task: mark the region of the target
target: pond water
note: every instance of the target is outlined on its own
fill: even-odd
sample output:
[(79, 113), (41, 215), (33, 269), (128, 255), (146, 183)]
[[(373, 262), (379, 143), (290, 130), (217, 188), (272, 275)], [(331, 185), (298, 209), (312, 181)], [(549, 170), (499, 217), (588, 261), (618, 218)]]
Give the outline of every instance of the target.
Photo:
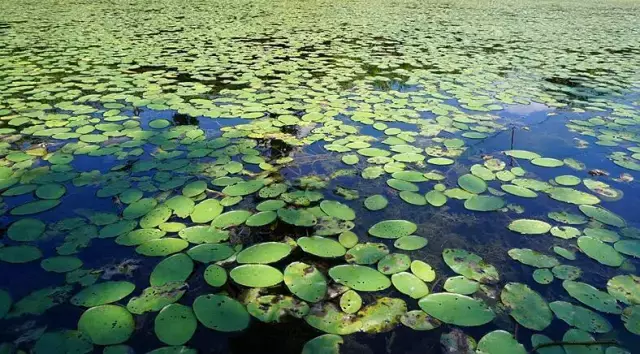
[(640, 336), (640, 233), (638, 172), (640, 161), (640, 2), (623, 0), (597, 1), (378, 1), (297, 0), (253, 1), (0, 1), (0, 352), (67, 353), (468, 353), (611, 354), (636, 352)]

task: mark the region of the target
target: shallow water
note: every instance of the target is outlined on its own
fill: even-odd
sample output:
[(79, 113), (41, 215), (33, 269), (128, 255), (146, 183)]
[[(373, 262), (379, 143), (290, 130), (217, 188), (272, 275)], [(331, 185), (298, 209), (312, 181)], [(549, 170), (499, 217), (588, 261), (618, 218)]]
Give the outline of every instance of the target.
[[(554, 347), (561, 353), (633, 353), (640, 333), (640, 278), (636, 277), (640, 254), (637, 175), (640, 170), (640, 57), (639, 2), (629, 1), (477, 1), (262, 1), (128, 2), (124, 1), (18, 2), (0, 0), (0, 191), (2, 195), (0, 223), (0, 352), (123, 352), (300, 353), (308, 341), (325, 333), (342, 334), (341, 353), (464, 353), (441, 340), (459, 329), (479, 343), (479, 352), (498, 354), (497, 346), (516, 354), (533, 349), (532, 334), (543, 334), (556, 341), (606, 341), (607, 345)], [(444, 249), (461, 249), (477, 254), (498, 271), (499, 281), (486, 281), (469, 295), (494, 315), (479, 325), (465, 326), (432, 311), (391, 284), (381, 291), (358, 291), (364, 307), (342, 322), (358, 320), (369, 325), (343, 331), (311, 321), (340, 303), (340, 296), (323, 295), (317, 302), (296, 300), (284, 270), (293, 262), (303, 262), (319, 271), (331, 287), (344, 280), (328, 273), (345, 263), (368, 263), (348, 256), (321, 257), (295, 242), (318, 233), (333, 241), (346, 229), (355, 233), (360, 244), (371, 242), (432, 265), (436, 276), (426, 283), (431, 294), (445, 292), (445, 280), (458, 275), (443, 259)], [(135, 228), (210, 225), (213, 219), (229, 235), (219, 243), (235, 247), (231, 255), (207, 264), (194, 260), (191, 273), (182, 265), (168, 272), (185, 291), (179, 301), (197, 324), (193, 334), (171, 342), (157, 325), (158, 310), (129, 315), (131, 301), (150, 286), (150, 276), (161, 260), (187, 253), (201, 242), (172, 229), (162, 239), (187, 240), (184, 245), (147, 257), (137, 244), (122, 245), (129, 230), (107, 237), (98, 237), (109, 225), (133, 219)], [(282, 295), (312, 309), (299, 319), (290, 311), (270, 322), (244, 309), (257, 303), (255, 287), (231, 276), (220, 287), (207, 284), (205, 268), (218, 263), (229, 273), (240, 266), (234, 257), (249, 246), (268, 242), (287, 243), (292, 251), (268, 263), (286, 278), (260, 290), (260, 295)], [(555, 314), (537, 331), (501, 298), (514, 283), (525, 284), (538, 302), (528, 307), (533, 316), (549, 312), (548, 302), (565, 301), (597, 313), (611, 329), (579, 333)], [(566, 290), (567, 283), (557, 277), (547, 285), (533, 281), (535, 268), (512, 259), (507, 251), (517, 248), (534, 250), (582, 270), (577, 282), (589, 283), (620, 308), (612, 313)], [(555, 227), (564, 225), (548, 213), (564, 211), (583, 216), (581, 204), (594, 204), (612, 212), (585, 219), (571, 239), (558, 238), (557, 228), (526, 236), (507, 227), (519, 219), (535, 219)], [(416, 225), (414, 233), (429, 240), (425, 248), (409, 251), (394, 247), (397, 231), (386, 238), (372, 236), (371, 227), (382, 220), (404, 219)], [(242, 209), (257, 214), (257, 205), (267, 199), (284, 199), (287, 204), (276, 218), (259, 227), (213, 217), (223, 212)], [(89, 327), (100, 321), (85, 315), (93, 306), (120, 307), (135, 322), (122, 325), (132, 332), (118, 338), (109, 325), (95, 330), (109, 337), (101, 340)], [(84, 288), (116, 281), (130, 282), (134, 288), (111, 301), (80, 307), (71, 298)], [(204, 221), (164, 203), (183, 193), (196, 202), (219, 200), (225, 205)], [(190, 310), (196, 300), (215, 293), (242, 303), (234, 313), (216, 316), (213, 308)], [(439, 327), (420, 332), (403, 325), (403, 312), (423, 309)], [(207, 328), (203, 315), (221, 319), (251, 318), (230, 333)], [(386, 298), (400, 299), (406, 308), (377, 317), (368, 312)], [(536, 190), (536, 198), (525, 198), (501, 191), (510, 181)], [(27, 303), (35, 290), (68, 285), (67, 291), (38, 301)], [(465, 199), (481, 200), (473, 192), (493, 197), (491, 211), (473, 211)], [(425, 172), (426, 180), (408, 185), (391, 176), (399, 171)], [(134, 216), (128, 192), (158, 205)], [(310, 215), (302, 213), (293, 222), (284, 215), (286, 209), (313, 212), (313, 226), (292, 225)], [(363, 202), (376, 193), (389, 201), (383, 210), (371, 211)], [(235, 192), (226, 183), (260, 180), (261, 188)], [(423, 196), (436, 189), (449, 197), (444, 205), (435, 206)], [(537, 154), (560, 166), (544, 167), (546, 161), (508, 154), (515, 149)], [(517, 342), (503, 338), (495, 348), (488, 343), (495, 330), (506, 330)], [(287, 195), (303, 189), (322, 197), (304, 201)], [(576, 252), (575, 261), (553, 253), (556, 245)], [(263, 195), (274, 184), (284, 184), (285, 194)], [(325, 225), (342, 219), (342, 229), (323, 233)], [(576, 182), (560, 186), (555, 177), (571, 174)], [(59, 272), (47, 271), (47, 259), (61, 261)], [(628, 279), (620, 294), (607, 283)], [(52, 200), (49, 210), (37, 211), (37, 200)], [(584, 330), (591, 323), (583, 317), (571, 324)], [(472, 186), (458, 180), (469, 173), (474, 176)], [(417, 188), (418, 194), (400, 193), (401, 188)], [(341, 202), (336, 210), (320, 200)], [(186, 326), (176, 318), (167, 320), (178, 328)], [(597, 242), (594, 250), (577, 240)], [(571, 198), (556, 197), (570, 187)], [(478, 316), (460, 311), (461, 319)], [(524, 172), (518, 178), (503, 171)], [(442, 165), (436, 157), (451, 159)]]

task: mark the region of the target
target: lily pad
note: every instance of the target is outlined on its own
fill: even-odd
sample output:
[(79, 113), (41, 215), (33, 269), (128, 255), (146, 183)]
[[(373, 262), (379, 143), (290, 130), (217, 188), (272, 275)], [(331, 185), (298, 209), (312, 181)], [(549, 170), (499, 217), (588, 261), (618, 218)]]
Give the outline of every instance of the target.
[(436, 276), (435, 272), (432, 267), (428, 264), (422, 261), (418, 260), (412, 261), (410, 266), (411, 272), (422, 280), (426, 282), (432, 282)]
[(488, 284), (493, 284), (498, 282), (500, 278), (497, 269), (492, 265), (485, 262), (480, 256), (462, 249), (445, 249), (443, 252), (443, 258), (446, 264), (456, 273), (464, 276), (469, 279)]
[(534, 291), (525, 284), (512, 282), (505, 285), (501, 293), (501, 301), (509, 310), (511, 316), (520, 324), (525, 327), (533, 330), (540, 331), (549, 326), (553, 318), (553, 315), (547, 303), (541, 295)]
[(222, 295), (207, 294), (199, 296), (193, 301), (193, 311), (198, 321), (208, 328), (222, 332), (230, 332), (241, 331), (248, 327), (250, 320), (249, 314), (243, 305), (235, 299)]
[(201, 202), (196, 205), (190, 215), (191, 220), (195, 223), (207, 223), (213, 220), (222, 213), (223, 207), (218, 200), (212, 199), (208, 199)]
[(361, 308), (362, 304), (362, 299), (358, 293), (350, 289), (340, 296), (340, 307), (345, 313), (352, 314), (356, 313)]
[(612, 327), (608, 320), (597, 313), (586, 308), (563, 301), (554, 301), (548, 305), (557, 317), (565, 322), (570, 326), (589, 332), (596, 333), (607, 333), (611, 331)]
[(412, 298), (417, 299), (421, 298), (429, 294), (429, 290), (426, 284), (420, 279), (416, 276), (410, 273), (406, 272), (400, 272), (392, 275), (391, 278), (392, 283), (397, 290), (402, 293)]
[(636, 305), (625, 308), (622, 314), (621, 318), (623, 322), (626, 329), (633, 334), (640, 335), (640, 305)]
[(546, 255), (530, 249), (519, 249), (515, 248), (508, 251), (509, 256), (513, 259), (521, 263), (538, 268), (551, 268), (556, 266), (560, 264), (556, 258)]
[(54, 208), (59, 205), (61, 201), (57, 199), (53, 199), (51, 200), (39, 200), (26, 203), (11, 209), (10, 214), (16, 216), (30, 215), (35, 214), (49, 210)]
[(300, 262), (293, 262), (286, 267), (284, 273), (284, 282), (288, 289), (295, 295), (303, 300), (314, 303), (323, 299), (327, 291), (327, 283), (324, 275), (311, 265)]
[(447, 196), (443, 193), (439, 191), (435, 190), (433, 190), (425, 194), (425, 198), (429, 204), (436, 207), (440, 207), (447, 203)]
[(599, 198), (588, 193), (583, 192), (575, 189), (564, 187), (555, 187), (550, 189), (549, 194), (550, 197), (555, 200), (567, 203), (579, 205), (590, 205), (597, 204), (600, 202)]
[(291, 252), (291, 246), (285, 243), (275, 242), (266, 242), (253, 245), (241, 251), (237, 256), (236, 261), (241, 264), (246, 263), (250, 263), (265, 264), (274, 263), (288, 256)]
[(465, 200), (464, 207), (469, 210), (476, 211), (481, 211), (485, 212), (498, 210), (504, 207), (505, 202), (502, 198), (495, 196), (487, 196), (477, 195)]
[(582, 274), (582, 270), (577, 267), (569, 265), (557, 265), (552, 268), (553, 275), (558, 279), (567, 280), (575, 280), (579, 278)]
[(279, 284), (283, 279), (283, 274), (277, 269), (268, 265), (262, 264), (246, 264), (233, 268), (228, 275), (237, 283), (244, 286), (259, 288), (273, 286)]
[(487, 186), (486, 182), (482, 179), (472, 174), (466, 174), (459, 177), (458, 180), (458, 185), (463, 189), (471, 193), (478, 194), (482, 193), (487, 190)]
[(247, 304), (247, 311), (254, 317), (263, 322), (268, 323), (280, 322), (287, 317), (302, 318), (308, 314), (310, 310), (309, 305), (305, 302), (289, 296), (277, 295), (268, 295), (264, 296), (260, 296)]
[(626, 223), (624, 219), (608, 210), (603, 208), (589, 205), (580, 205), (579, 208), (585, 215), (596, 220), (605, 224), (617, 227), (625, 227)]
[(421, 309), (428, 314), (445, 323), (461, 326), (479, 326), (487, 323), (493, 320), (495, 316), (494, 312), (482, 301), (463, 295), (451, 293), (433, 293), (421, 299), (418, 303)]
[(395, 239), (413, 234), (417, 229), (417, 225), (409, 221), (403, 220), (384, 220), (372, 226), (368, 231), (370, 235), (381, 238), (391, 239)]
[(537, 235), (544, 234), (550, 231), (551, 225), (543, 221), (531, 219), (519, 219), (515, 220), (508, 225), (509, 230), (522, 234), (527, 235)]
[(386, 289), (391, 285), (391, 281), (384, 275), (376, 270), (373, 269), (366, 266), (356, 265), (339, 265), (329, 269), (329, 276), (335, 281), (358, 291), (378, 291)]
[(15, 241), (24, 242), (36, 241), (41, 237), (44, 232), (46, 227), (45, 223), (38, 219), (30, 218), (22, 218), (11, 224), (7, 231), (7, 236), (11, 239)]
[(413, 235), (404, 236), (394, 241), (394, 247), (403, 250), (408, 251), (412, 251), (417, 250), (423, 248), (428, 244), (428, 240), (424, 237)]
[(124, 307), (113, 305), (100, 305), (102, 306), (93, 307), (84, 312), (81, 316), (78, 323), (78, 330), (86, 334), (95, 345), (110, 345), (122, 343), (128, 340), (134, 331), (135, 323), (132, 315)]
[(364, 206), (368, 209), (372, 211), (375, 211), (383, 209), (388, 205), (388, 201), (384, 196), (377, 194), (379, 195), (373, 195), (365, 199), (364, 204)]
[(191, 308), (187, 306), (179, 304), (170, 304), (163, 308), (156, 317), (154, 323), (154, 331), (159, 340), (168, 345), (181, 345), (189, 341), (195, 332), (197, 325), (197, 320)]
[(420, 331), (424, 331), (431, 330), (437, 328), (441, 326), (441, 322), (438, 320), (428, 315), (424, 312), (420, 310), (412, 310), (414, 311), (409, 311), (402, 315), (400, 320), (402, 324), (414, 330)]
[(586, 255), (602, 264), (614, 267), (619, 267), (625, 259), (611, 246), (594, 237), (586, 236), (578, 237), (577, 243), (580, 248)]
[(168, 283), (162, 286), (145, 288), (140, 296), (131, 298), (127, 305), (127, 309), (134, 314), (141, 314), (147, 312), (159, 311), (167, 305), (174, 303), (181, 299), (185, 292), (187, 287), (186, 283), (177, 282), (173, 283)]
[(390, 331), (400, 324), (400, 320), (402, 315), (407, 312), (407, 307), (405, 301), (396, 298), (382, 297), (361, 309), (357, 314), (362, 324), (361, 331), (368, 333), (381, 333)]
[(389, 253), (387, 246), (381, 243), (371, 243), (360, 243), (356, 245), (347, 251), (345, 255), (345, 259), (350, 263), (369, 265), (376, 263)]
[(617, 275), (607, 281), (607, 289), (608, 293), (621, 302), (628, 305), (636, 305), (640, 304), (640, 277), (633, 275)]
[(340, 345), (344, 343), (340, 336), (332, 334), (325, 334), (314, 338), (306, 342), (302, 350), (302, 354), (340, 354)]
[(584, 304), (599, 311), (614, 314), (619, 314), (623, 311), (615, 298), (609, 294), (598, 289), (588, 284), (569, 280), (565, 280), (562, 285), (567, 292), (573, 297)]
[(71, 298), (71, 303), (76, 306), (92, 307), (116, 302), (128, 296), (134, 291), (135, 287), (133, 283), (125, 281), (108, 281), (106, 282), (98, 283), (85, 288)]
[(192, 272), (194, 267), (192, 259), (187, 255), (183, 253), (179, 253), (166, 258), (156, 265), (156, 266), (151, 273), (150, 278), (150, 282), (151, 286), (161, 286), (171, 282), (185, 282)]
[(356, 315), (349, 314), (342, 312), (335, 304), (326, 302), (328, 303), (318, 303), (312, 307), (309, 314), (304, 319), (310, 326), (327, 333), (345, 335), (354, 333), (360, 331), (362, 327), (362, 323)]
[(524, 346), (515, 339), (512, 334), (503, 330), (496, 330), (491, 332), (490, 332), (483, 336), (478, 343), (477, 348), (477, 354), (526, 354), (527, 352)]
[(19, 245), (17, 246), (12, 246), (0, 247), (0, 261), (17, 264), (26, 263), (34, 261), (42, 257), (42, 252), (37, 247), (29, 245)]
[(479, 288), (479, 283), (475, 281), (468, 279), (463, 276), (456, 276), (452, 277), (448, 277), (443, 286), (443, 287), (447, 292), (460, 294), (465, 295), (469, 295), (475, 293)]
[(549, 284), (553, 281), (554, 277), (554, 276), (551, 270), (544, 268), (540, 269), (536, 269), (533, 273), (532, 275), (534, 280), (535, 281), (539, 284), (545, 285)]

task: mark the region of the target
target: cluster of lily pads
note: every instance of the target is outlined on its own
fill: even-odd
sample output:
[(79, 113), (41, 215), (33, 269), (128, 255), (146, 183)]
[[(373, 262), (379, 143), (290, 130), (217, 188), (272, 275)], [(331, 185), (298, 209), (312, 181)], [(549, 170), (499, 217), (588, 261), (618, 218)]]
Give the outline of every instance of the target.
[[(640, 169), (638, 71), (633, 10), (614, 0), (607, 11), (591, 4), (570, 4), (577, 16), (558, 15), (554, 6), (523, 0), (507, 5), (488, 2), (466, 5), (435, 1), (395, 4), (378, 1), (364, 3), (255, 1), (198, 1), (186, 4), (165, 0), (153, 3), (129, 2), (123, 8), (101, 1), (64, 6), (48, 0), (29, 5), (0, 0), (0, 206), (6, 231), (0, 240), (0, 268), (16, 274), (38, 265), (47, 281), (25, 291), (12, 284), (0, 283), (0, 324), (15, 329), (1, 334), (0, 352), (69, 353), (131, 353), (136, 337), (152, 330), (155, 354), (195, 352), (208, 349), (195, 340), (197, 331), (242, 332), (257, 322), (301, 324), (315, 331), (300, 350), (305, 354), (338, 353), (354, 333), (384, 334), (400, 327), (438, 333), (443, 352), (479, 354), (526, 353), (529, 347), (540, 354), (629, 353), (624, 347), (640, 335), (640, 280), (635, 269), (640, 253), (640, 228), (614, 211)], [(498, 224), (504, 235), (487, 235), (483, 242), (504, 241), (499, 251), (503, 259), (480, 252), (483, 245), (446, 246), (446, 236), (430, 232), (429, 216), (439, 213), (470, 215)], [(564, 122), (568, 131), (546, 133), (572, 137), (577, 144), (566, 151), (520, 145), (518, 139), (533, 133), (519, 110), (541, 106), (533, 113)], [(78, 312), (75, 327), (61, 326), (47, 315), (66, 305)], [(533, 7), (542, 14), (525, 23), (500, 11), (516, 11)], [(605, 157), (598, 166), (575, 152), (595, 151)], [(603, 27), (597, 35), (572, 39), (597, 21)], [(503, 138), (505, 144), (486, 152), (481, 144)], [(465, 327), (480, 327), (482, 336), (464, 334)], [(564, 325), (561, 335), (548, 331), (552, 324)]]

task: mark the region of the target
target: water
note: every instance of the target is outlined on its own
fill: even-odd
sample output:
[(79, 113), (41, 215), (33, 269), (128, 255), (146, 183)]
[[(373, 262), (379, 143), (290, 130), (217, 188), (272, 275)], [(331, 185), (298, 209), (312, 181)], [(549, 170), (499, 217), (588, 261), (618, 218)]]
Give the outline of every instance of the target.
[[(444, 249), (456, 248), (475, 253), (497, 269), (501, 279), (470, 294), (495, 312), (494, 320), (475, 327), (444, 323), (430, 331), (416, 331), (400, 323), (399, 313), (381, 321), (365, 312), (385, 297), (403, 300), (408, 310), (421, 310), (418, 301), (390, 286), (379, 292), (358, 291), (365, 308), (352, 316), (368, 323), (389, 325), (380, 333), (343, 333), (340, 353), (461, 353), (441, 343), (442, 336), (458, 329), (478, 341), (493, 330), (506, 330), (523, 346), (508, 349), (514, 353), (532, 349), (531, 335), (543, 334), (558, 342), (571, 327), (556, 315), (542, 330), (530, 330), (500, 302), (506, 283), (524, 283), (547, 302), (566, 301), (594, 310), (611, 324), (611, 331), (590, 334), (592, 340), (616, 342), (630, 353), (638, 342), (640, 323), (624, 316), (640, 312), (637, 271), (639, 251), (632, 229), (640, 226), (634, 208), (640, 202), (637, 183), (640, 110), (640, 48), (637, 21), (640, 11), (636, 2), (611, 0), (590, 4), (572, 1), (455, 2), (446, 0), (385, 2), (293, 1), (197, 1), (186, 4), (165, 0), (156, 3), (79, 1), (63, 5), (49, 1), (22, 4), (2, 0), (0, 18), (0, 182), (3, 195), (0, 222), (0, 341), (3, 351), (72, 352), (61, 331), (76, 330), (86, 308), (73, 305), (68, 299), (86, 286), (114, 281), (130, 281), (136, 288), (112, 303), (124, 307), (150, 285), (149, 276), (163, 259), (198, 246), (196, 241), (158, 256), (143, 256), (135, 246), (121, 246), (120, 237), (100, 238), (97, 234), (108, 225), (128, 217), (126, 186), (162, 205), (193, 181), (206, 181), (206, 188), (189, 197), (198, 203), (211, 198), (225, 203), (223, 211), (246, 210), (257, 213), (256, 206), (265, 199), (287, 199), (287, 209), (312, 211), (320, 224), (337, 221), (342, 212), (328, 218), (317, 201), (288, 200), (286, 193), (307, 189), (349, 207), (357, 215), (349, 227), (360, 243), (375, 242), (433, 266), (437, 277), (427, 284), (432, 294), (443, 292), (446, 279), (457, 275), (442, 259)], [(142, 353), (165, 347), (167, 352), (256, 353), (300, 353), (306, 342), (326, 332), (290, 315), (266, 324), (253, 312), (246, 329), (226, 333), (207, 328), (201, 316), (211, 311), (195, 310), (199, 320), (193, 335), (173, 343), (163, 343), (155, 329), (158, 310), (134, 315), (131, 335), (102, 344), (92, 331), (72, 332), (84, 346), (75, 352), (100, 352), (119, 349)], [(537, 219), (561, 227), (547, 213), (563, 211), (581, 215), (577, 201), (564, 202), (550, 198), (559, 186), (553, 178), (570, 174), (582, 180), (572, 188), (599, 198), (598, 205), (626, 220), (623, 228), (592, 220), (575, 228), (605, 228), (633, 246), (626, 250), (612, 239), (593, 254), (573, 239), (563, 239), (549, 234), (524, 236), (506, 228), (516, 219)], [(486, 212), (471, 211), (455, 196), (459, 178), (491, 159), (502, 160), (505, 170), (521, 167), (527, 178), (550, 184), (533, 199), (502, 193), (500, 186), (510, 183), (491, 174), (481, 195), (501, 197), (505, 206)], [(532, 280), (533, 267), (517, 262), (506, 253), (513, 248), (529, 248), (581, 269), (580, 280), (616, 297), (625, 315), (607, 313), (570, 295), (559, 278), (544, 286)], [(295, 226), (282, 215), (263, 226), (228, 225), (228, 244), (237, 250), (265, 242), (288, 242), (323, 231), (321, 227)], [(251, 287), (232, 276), (220, 287), (209, 286), (203, 276), (208, 265), (195, 261), (179, 304), (189, 306), (206, 294), (220, 294), (242, 302), (242, 310), (253, 301)], [(444, 206), (410, 205), (387, 183), (398, 170), (438, 173), (443, 178), (414, 183), (420, 194), (443, 189), (449, 198)], [(411, 252), (394, 248), (394, 240), (370, 236), (367, 230), (379, 221), (395, 219), (412, 221), (429, 245)], [(296, 246), (287, 257), (269, 263), (281, 272), (294, 261), (313, 265), (335, 286), (329, 270), (348, 262), (344, 257), (322, 258)], [(71, 290), (54, 307), (17, 316), (21, 300), (36, 290), (68, 283)], [(226, 177), (285, 184), (285, 195), (262, 198), (256, 189), (233, 201)], [(45, 198), (47, 191), (64, 186), (59, 205), (38, 213), (20, 212), (17, 208)], [(40, 260), (58, 256), (75, 257), (83, 262), (79, 270), (45, 272)], [(515, 148), (566, 162), (551, 169), (503, 153)], [(191, 228), (198, 223), (174, 210), (151, 228), (170, 227), (164, 222), (177, 222)], [(633, 276), (626, 298), (607, 288), (612, 277)], [(384, 210), (370, 211), (363, 204), (366, 197), (380, 193), (390, 202)], [(19, 241), (30, 230), (11, 226), (24, 219), (47, 228), (30, 239)], [(340, 299), (327, 296), (312, 307), (307, 318), (321, 314)], [(289, 285), (279, 282), (260, 294), (293, 296)], [(612, 251), (625, 262), (613, 266), (601, 264), (594, 257)], [(566, 260), (553, 252), (556, 245), (576, 252), (576, 260)], [(39, 189), (12, 197), (5, 191), (30, 184)], [(233, 258), (219, 262), (228, 274), (240, 265)], [(16, 246), (27, 246), (39, 256), (20, 258)], [(366, 147), (377, 148), (382, 156), (368, 159)], [(566, 346), (566, 353), (587, 353), (587, 348)], [(87, 273), (82, 285), (66, 274)], [(171, 230), (163, 239), (182, 239), (183, 234)], [(590, 191), (589, 178), (607, 184)], [(342, 162), (345, 155), (359, 156), (356, 164)], [(98, 213), (110, 213), (105, 223), (93, 218)], [(435, 157), (451, 158), (451, 164), (439, 165)], [(601, 354), (608, 345), (590, 347)], [(322, 237), (338, 240), (339, 231)], [(222, 315), (226, 321), (244, 314)], [(576, 169), (567, 158), (584, 164)], [(587, 320), (573, 325), (585, 329)], [(75, 220), (74, 228), (61, 225)], [(106, 347), (123, 343), (126, 348)]]

